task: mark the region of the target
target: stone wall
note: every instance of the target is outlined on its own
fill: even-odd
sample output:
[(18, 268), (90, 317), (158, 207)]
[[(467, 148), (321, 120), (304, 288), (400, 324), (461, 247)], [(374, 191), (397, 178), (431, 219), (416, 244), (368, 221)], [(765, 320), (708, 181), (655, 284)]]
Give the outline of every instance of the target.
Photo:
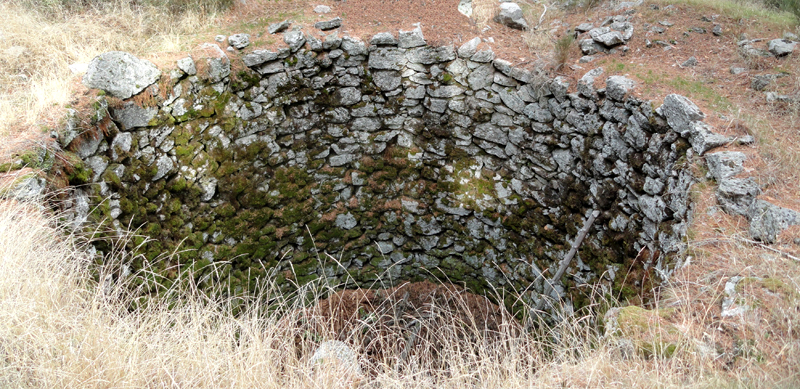
[(235, 293), (252, 289), (258, 279), (271, 278), (288, 288), (324, 275), (337, 283), (366, 286), (403, 280), (447, 279), (479, 292), (512, 287), (536, 303), (590, 213), (601, 211), (564, 276), (550, 293), (583, 306), (587, 285), (599, 284), (625, 297), (667, 277), (675, 266), (687, 225), (688, 189), (693, 179), (686, 166), (695, 135), (675, 131), (663, 112), (629, 94), (634, 83), (622, 77), (608, 77), (603, 88), (595, 88), (603, 69), (590, 70), (576, 85), (512, 66), (489, 51), (477, 51), (475, 39), (460, 48), (427, 46), (419, 33), (377, 34), (369, 43), (333, 34), (321, 41), (294, 30), (285, 34), (286, 47), (276, 51), (252, 50), (225, 53), (215, 45), (204, 45), (149, 88), (128, 100), (100, 96), (91, 132), (80, 135), (76, 129), (64, 131), (61, 141), (80, 158), (70, 173), (77, 224), (104, 221), (112, 230), (132, 226), (151, 239), (141, 244), (133, 269), (177, 250), (179, 255), (155, 265), (167, 278), (176, 277), (176, 261), (196, 271), (204, 283), (226, 282)]

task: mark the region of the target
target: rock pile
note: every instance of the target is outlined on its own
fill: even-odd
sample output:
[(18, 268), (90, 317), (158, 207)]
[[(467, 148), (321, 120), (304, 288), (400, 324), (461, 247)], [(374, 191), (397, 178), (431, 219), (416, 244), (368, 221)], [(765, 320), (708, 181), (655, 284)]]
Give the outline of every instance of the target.
[(620, 15), (607, 20), (604, 26), (593, 28), (589, 25), (580, 25), (576, 28), (576, 32), (580, 33), (585, 31), (588, 37), (581, 39), (579, 42), (583, 55), (590, 55), (609, 52), (613, 48), (624, 44), (632, 38), (634, 30), (633, 24), (628, 21), (626, 16)]

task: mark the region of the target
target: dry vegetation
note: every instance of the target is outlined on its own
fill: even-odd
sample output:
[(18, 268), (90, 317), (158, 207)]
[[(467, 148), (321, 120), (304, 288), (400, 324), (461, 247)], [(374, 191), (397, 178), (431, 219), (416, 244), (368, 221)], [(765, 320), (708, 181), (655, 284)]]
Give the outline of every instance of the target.
[[(335, 314), (342, 301), (332, 298), (319, 303), (315, 297), (330, 293), (327, 286), (311, 284), (294, 295), (276, 295), (274, 285), (264, 285), (261, 298), (218, 301), (196, 293), (188, 281), (148, 306), (130, 310), (135, 294), (124, 284), (97, 283), (87, 274), (91, 259), (77, 237), (64, 235), (53, 219), (34, 206), (6, 201), (0, 203), (0, 342), (0, 387), (62, 388), (175, 387), (185, 388), (376, 387), (418, 388), (533, 387), (795, 387), (800, 381), (796, 367), (800, 362), (800, 346), (796, 342), (800, 314), (794, 305), (760, 293), (758, 283), (747, 286), (771, 306), (760, 312), (753, 311), (739, 319), (720, 320), (717, 316), (722, 278), (719, 271), (700, 276), (682, 272), (661, 302), (671, 307), (670, 321), (681, 330), (677, 351), (667, 359), (636, 354), (623, 357), (613, 338), (601, 338), (595, 318), (589, 315), (571, 315), (555, 325), (523, 331), (503, 308), (495, 308), (492, 321), (471, 315), (459, 293), (443, 291), (413, 311), (400, 307), (405, 298), (384, 297), (376, 319), (364, 314), (344, 318)], [(308, 359), (319, 340), (338, 339), (357, 346), (356, 350), (380, 349), (360, 359), (364, 374), (343, 380), (341, 371), (310, 365)], [(746, 269), (758, 276), (782, 277), (784, 271), (798, 274), (798, 264), (773, 256), (765, 266)], [(416, 321), (416, 327), (399, 328), (381, 317)], [(739, 246), (735, 255), (764, 255)], [(147, 276), (147, 271), (127, 277), (128, 283)]]
[[(469, 305), (458, 292), (444, 293), (411, 309), (402, 307), (404, 297), (383, 299), (370, 315), (335, 316), (341, 301), (315, 299), (332, 292), (328, 285), (310, 285), (293, 295), (280, 295), (272, 285), (263, 285), (263, 295), (244, 300), (214, 300), (197, 293), (188, 280), (156, 302), (136, 310), (129, 286), (149, 276), (145, 270), (113, 285), (97, 281), (88, 270), (93, 261), (83, 237), (69, 235), (57, 224), (57, 218), (30, 204), (0, 201), (0, 388), (68, 388), (169, 387), (192, 388), (396, 387), (401, 388), (585, 387), (652, 388), (675, 387), (800, 387), (800, 264), (797, 260), (800, 226), (786, 231), (772, 248), (748, 243), (744, 219), (723, 214), (716, 206), (710, 181), (695, 186), (696, 215), (689, 239), (690, 264), (677, 272), (670, 285), (664, 285), (653, 308), (666, 312), (664, 320), (651, 325), (677, 329), (677, 350), (668, 357), (624, 354), (614, 338), (603, 338), (603, 322), (591, 313), (577, 313), (554, 324), (525, 331), (501, 308), (494, 312), (495, 321), (488, 325), (485, 316), (463, 309)], [(71, 100), (78, 81), (67, 66), (87, 61), (104, 50), (126, 50), (157, 61), (190, 48), (202, 34), (205, 40), (216, 32), (208, 26), (221, 19), (208, 12), (158, 7), (157, 2), (97, 1), (77, 12), (66, 3), (13, 1), (0, 2), (0, 131), (5, 137), (55, 124)], [(795, 143), (799, 104), (775, 105), (764, 111), (734, 100), (734, 117), (728, 123), (741, 123), (759, 139), (757, 177), (768, 186), (767, 193), (795, 210), (800, 154)], [(307, 360), (319, 341), (341, 339), (361, 353), (365, 375), (342, 380), (338, 372), (310, 365)], [(774, 24), (787, 25), (787, 15), (728, 1), (683, 0), (676, 3), (715, 10), (733, 18), (763, 18)], [(740, 316), (721, 317), (725, 284), (734, 276), (744, 277), (737, 303), (750, 309)], [(540, 30), (530, 33), (531, 48), (544, 44), (552, 50), (558, 38), (549, 32), (550, 24), (565, 12), (549, 10)], [(477, 22), (489, 24), (493, 15), (489, 2), (475, 1)], [(780, 90), (800, 95), (800, 76), (794, 68), (787, 84)], [(525, 9), (529, 20), (538, 20), (544, 8), (531, 1)], [(598, 295), (595, 308), (623, 304)], [(568, 65), (570, 45), (564, 40), (561, 60)], [(112, 264), (126, 261), (124, 252), (107, 259)], [(595, 2), (582, 2), (578, 12), (588, 12)], [(773, 118), (784, 117), (779, 126)], [(49, 8), (31, 6), (50, 3)]]
[(153, 59), (190, 48), (197, 35), (203, 32), (214, 19), (212, 14), (201, 12), (203, 8), (189, 9), (176, 13), (168, 8), (123, 0), (97, 1), (87, 7), (80, 7), (74, 11), (65, 3), (50, 1), (11, 0), (0, 2), (0, 75), (0, 136), (9, 136), (28, 130), (54, 126), (63, 114), (65, 105), (71, 104), (78, 79), (68, 66), (75, 64), (86, 64), (100, 53), (113, 50), (129, 51)]

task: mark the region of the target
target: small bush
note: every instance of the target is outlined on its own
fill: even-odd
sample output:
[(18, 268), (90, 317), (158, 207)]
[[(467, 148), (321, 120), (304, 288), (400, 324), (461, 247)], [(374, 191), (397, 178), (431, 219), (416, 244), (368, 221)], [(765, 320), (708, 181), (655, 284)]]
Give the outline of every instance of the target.
[(556, 40), (554, 47), (554, 54), (555, 66), (556, 70), (563, 68), (566, 64), (569, 58), (569, 52), (575, 40), (575, 38), (572, 34), (568, 34)]

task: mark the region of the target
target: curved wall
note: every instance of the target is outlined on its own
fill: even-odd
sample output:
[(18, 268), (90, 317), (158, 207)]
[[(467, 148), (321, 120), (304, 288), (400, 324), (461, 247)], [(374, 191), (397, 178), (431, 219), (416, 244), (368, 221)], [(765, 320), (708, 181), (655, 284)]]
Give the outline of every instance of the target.
[(687, 140), (673, 130), (651, 104), (628, 95), (632, 83), (621, 77), (609, 78), (606, 88), (596, 90), (590, 79), (603, 71), (593, 70), (572, 94), (566, 81), (512, 67), (489, 51), (476, 51), (470, 47), (431, 47), (377, 36), (370, 44), (333, 35), (322, 41), (287, 32), (288, 47), (274, 52), (258, 50), (233, 55), (208, 44), (146, 91), (126, 101), (109, 100), (110, 120), (99, 115), (93, 135), (63, 140), (84, 162), (69, 179), (76, 185), (76, 205), (103, 204), (78, 218), (136, 227), (152, 240), (143, 244), (133, 267), (179, 249), (176, 259), (156, 265), (168, 277), (176, 277), (175, 261), (199, 270), (204, 282), (227, 282), (236, 293), (252, 288), (258, 278), (275, 277), (288, 288), (324, 275), (336, 282), (369, 286), (382, 276), (383, 282), (443, 277), (478, 291), (512, 287), (536, 302), (592, 210), (601, 211), (554, 293), (582, 305), (586, 284), (600, 284), (625, 296), (669, 275), (687, 225), (687, 194), (693, 178), (686, 168)]

